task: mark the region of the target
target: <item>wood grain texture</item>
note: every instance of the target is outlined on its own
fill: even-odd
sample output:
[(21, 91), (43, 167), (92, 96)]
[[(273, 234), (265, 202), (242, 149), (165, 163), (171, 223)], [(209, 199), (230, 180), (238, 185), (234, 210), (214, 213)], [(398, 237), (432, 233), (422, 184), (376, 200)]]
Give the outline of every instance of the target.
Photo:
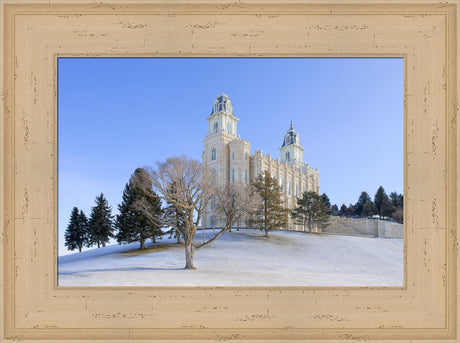
[[(124, 342), (140, 339), (148, 340), (248, 341), (283, 340), (318, 342), (360, 341), (413, 342), (457, 342), (459, 338), (457, 301), (460, 297), (459, 284), (457, 228), (459, 223), (457, 197), (459, 191), (457, 149), (460, 138), (457, 129), (459, 74), (457, 69), (459, 8), (455, 1), (436, 3), (428, 1), (389, 1), (384, 4), (373, 1), (322, 2), (318, 1), (246, 1), (237, 3), (204, 1), (198, 4), (186, 0), (158, 2), (152, 1), (109, 1), (100, 3), (52, 1), (45, 4), (35, 0), (6, 0), (1, 3), (3, 53), (0, 58), (3, 66), (1, 98), (4, 110), (0, 126), (4, 146), (0, 154), (3, 197), (0, 209), (2, 253), (0, 257), (0, 339), (6, 342), (25, 340), (29, 342), (57, 341), (92, 342), (97, 339)], [(405, 286), (401, 288), (339, 287), (286, 287), (184, 288), (150, 287), (58, 288), (56, 280), (57, 242), (57, 195), (56, 60), (66, 56), (281, 56), (335, 56), (404, 57), (404, 109)]]

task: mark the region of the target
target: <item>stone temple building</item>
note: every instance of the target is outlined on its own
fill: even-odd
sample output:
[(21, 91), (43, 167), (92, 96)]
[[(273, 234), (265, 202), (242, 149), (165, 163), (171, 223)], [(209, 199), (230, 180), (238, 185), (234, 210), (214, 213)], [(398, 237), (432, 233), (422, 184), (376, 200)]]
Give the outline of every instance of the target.
[[(261, 150), (255, 150), (251, 156), (249, 140), (241, 139), (237, 133), (237, 124), (239, 120), (234, 113), (232, 104), (228, 96), (222, 94), (215, 99), (211, 113), (208, 118), (208, 133), (204, 140), (204, 150), (202, 154), (202, 163), (211, 169), (220, 185), (239, 182), (248, 184), (264, 171), (268, 172), (279, 181), (282, 192), (282, 198), (286, 207), (294, 208), (296, 204), (296, 197), (300, 197), (304, 191), (314, 191), (319, 193), (319, 171), (311, 167), (303, 161), (303, 155), (304, 149), (300, 143), (300, 137), (293, 127), (292, 120), (289, 128), (285, 134), (280, 149), (280, 158), (273, 159), (270, 154), (264, 156)], [(223, 223), (214, 212), (215, 204), (211, 200), (203, 214), (201, 223), (202, 227), (222, 227)], [(295, 230), (302, 230), (301, 226), (293, 224), (291, 218), (286, 229)], [(246, 219), (234, 225), (242, 228), (247, 227)]]

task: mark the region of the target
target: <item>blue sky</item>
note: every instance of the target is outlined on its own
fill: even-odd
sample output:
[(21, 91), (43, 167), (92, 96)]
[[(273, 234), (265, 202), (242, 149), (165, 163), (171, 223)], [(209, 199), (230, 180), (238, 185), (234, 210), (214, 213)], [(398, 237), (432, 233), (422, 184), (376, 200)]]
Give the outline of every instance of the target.
[(279, 148), (292, 120), (305, 150), (304, 161), (319, 170), (321, 193), (325, 192), (334, 204), (355, 203), (363, 189), (373, 196), (381, 184), (389, 194), (392, 190), (403, 193), (403, 58), (58, 58), (58, 214), (59, 254), (66, 253), (62, 238), (72, 209), (75, 205), (89, 216), (95, 197), (103, 192), (115, 214), (125, 185), (136, 167), (154, 164), (174, 155), (183, 155), (200, 160), (207, 128), (207, 121), (214, 99), (223, 92), (231, 99), (238, 121), (238, 134), (251, 143), (251, 154), (256, 149), (279, 158)]

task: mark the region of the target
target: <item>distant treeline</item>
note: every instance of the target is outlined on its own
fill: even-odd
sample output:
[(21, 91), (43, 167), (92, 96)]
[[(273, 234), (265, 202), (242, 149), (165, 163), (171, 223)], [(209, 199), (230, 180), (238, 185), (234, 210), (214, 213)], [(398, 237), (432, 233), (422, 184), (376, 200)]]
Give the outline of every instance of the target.
[(358, 217), (367, 217), (378, 216), (382, 219), (392, 219), (399, 223), (403, 223), (403, 195), (396, 192), (391, 192), (388, 196), (382, 186), (380, 186), (374, 196), (373, 201), (369, 195), (365, 190), (361, 193), (356, 203), (347, 205), (342, 204), (340, 208), (335, 204), (330, 207), (329, 214), (335, 216)]

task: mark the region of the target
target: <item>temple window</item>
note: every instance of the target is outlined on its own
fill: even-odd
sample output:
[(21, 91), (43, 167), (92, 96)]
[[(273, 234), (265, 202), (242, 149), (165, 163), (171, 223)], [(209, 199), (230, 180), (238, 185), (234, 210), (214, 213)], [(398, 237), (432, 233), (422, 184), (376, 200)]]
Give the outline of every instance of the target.
[(211, 160), (216, 160), (216, 148), (212, 148), (211, 156)]

